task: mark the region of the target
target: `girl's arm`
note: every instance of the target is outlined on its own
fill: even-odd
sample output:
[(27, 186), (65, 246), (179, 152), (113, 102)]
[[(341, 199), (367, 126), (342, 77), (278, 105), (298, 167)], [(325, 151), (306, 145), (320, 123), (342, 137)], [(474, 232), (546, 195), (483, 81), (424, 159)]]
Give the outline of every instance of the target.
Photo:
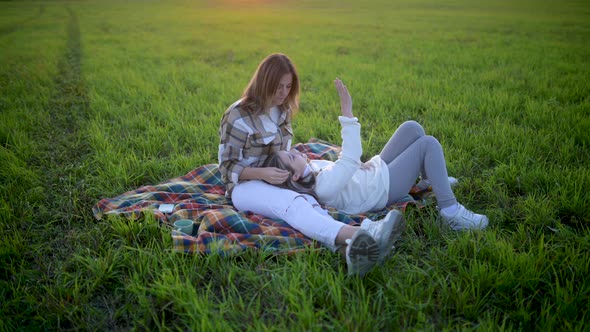
[(352, 99), (346, 87), (341, 80), (337, 79), (334, 82), (335, 85), (340, 97), (341, 108), (341, 112), (342, 116), (349, 118), (353, 118), (352, 107)]
[(357, 119), (340, 116), (339, 119), (342, 126), (342, 150), (336, 162), (324, 168), (318, 173), (315, 191), (319, 198), (322, 200), (328, 199), (335, 196), (344, 189), (355, 173), (361, 166), (360, 158), (362, 154), (362, 149), (360, 141), (360, 125)]
[(320, 197), (328, 198), (337, 195), (348, 183), (350, 179), (361, 166), (362, 146), (360, 136), (360, 125), (357, 118), (352, 115), (352, 99), (346, 87), (338, 78), (334, 83), (339, 94), (341, 103), (341, 115), (339, 119), (342, 126), (341, 134), (342, 140), (342, 150), (337, 161), (333, 164), (323, 169), (318, 175), (318, 182), (316, 186), (316, 194)]

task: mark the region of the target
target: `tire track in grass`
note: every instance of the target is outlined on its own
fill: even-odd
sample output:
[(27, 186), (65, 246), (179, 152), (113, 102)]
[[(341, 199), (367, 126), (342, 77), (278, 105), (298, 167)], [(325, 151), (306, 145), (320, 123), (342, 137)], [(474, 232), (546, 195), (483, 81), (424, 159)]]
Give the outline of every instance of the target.
[(57, 75), (54, 80), (55, 92), (50, 100), (48, 109), (49, 117), (44, 165), (47, 182), (48, 204), (49, 211), (61, 222), (68, 224), (81, 219), (86, 215), (83, 204), (87, 199), (84, 193), (84, 179), (87, 169), (86, 157), (90, 152), (90, 148), (80, 129), (85, 125), (89, 117), (90, 105), (86, 87), (82, 77), (82, 52), (79, 23), (76, 15), (72, 9), (67, 7), (69, 18), (67, 24), (67, 38), (65, 50), (57, 65)]
[[(98, 324), (97, 316), (88, 315), (88, 322), (82, 323), (80, 306), (84, 306), (101, 317), (108, 317), (103, 305), (110, 306), (107, 293), (98, 299), (91, 288), (78, 290), (71, 289), (66, 281), (72, 266), (80, 266), (76, 255), (86, 256), (86, 249), (97, 250), (104, 238), (92, 215), (92, 207), (95, 199), (86, 195), (88, 184), (87, 179), (92, 170), (92, 150), (85, 129), (92, 116), (87, 87), (83, 77), (83, 66), (84, 58), (79, 20), (74, 10), (67, 5), (66, 38), (64, 51), (57, 63), (57, 73), (54, 79), (54, 91), (49, 100), (46, 116), (47, 123), (43, 125), (41, 158), (38, 165), (42, 168), (46, 179), (45, 186), (46, 196), (45, 211), (36, 217), (42, 233), (38, 233), (37, 240), (43, 240), (41, 257), (36, 260), (39, 269), (44, 276), (45, 294), (39, 294), (44, 313), (40, 313), (49, 325), (67, 329), (75, 328), (79, 324), (85, 324), (93, 321)], [(107, 324), (110, 319), (99, 324)], [(76, 279), (78, 283), (84, 279)]]
[(83, 79), (82, 70), (83, 57), (80, 28), (77, 15), (71, 8), (66, 7), (67, 14), (65, 47), (61, 56), (57, 62), (57, 70), (54, 79), (54, 91), (48, 101), (46, 112), (37, 134), (39, 149), (39, 153), (33, 162), (44, 179), (44, 202), (34, 217), (39, 230), (34, 241), (39, 243), (40, 257), (36, 260), (38, 266), (49, 282), (61, 273), (63, 264), (68, 264), (70, 257), (82, 247), (93, 247), (97, 244), (90, 238), (93, 231), (90, 225), (92, 200), (85, 193), (87, 186), (86, 179), (90, 170), (89, 160), (91, 150), (83, 129), (90, 116), (90, 105), (87, 88)]
[[(44, 311), (39, 313), (48, 326), (57, 326), (61, 329), (88, 329), (111, 330), (116, 324), (114, 317), (115, 308), (120, 307), (118, 295), (110, 292), (100, 280), (104, 275), (93, 276), (79, 275), (75, 272), (82, 267), (87, 267), (84, 262), (95, 262), (94, 251), (100, 249), (105, 238), (103, 233), (92, 215), (92, 206), (95, 202), (95, 198), (87, 196), (88, 177), (94, 170), (92, 166), (93, 151), (88, 140), (85, 128), (93, 115), (82, 69), (84, 57), (81, 39), (80, 25), (76, 14), (70, 7), (66, 7), (69, 17), (66, 26), (66, 46), (62, 55), (57, 64), (57, 74), (54, 81), (54, 92), (49, 102), (42, 146), (44, 147), (39, 165), (45, 168), (46, 184), (46, 217), (38, 220), (43, 232), (37, 239), (44, 239), (42, 254), (37, 260), (38, 267), (44, 275), (45, 294), (40, 294), (40, 302)], [(70, 287), (73, 282), (82, 285), (93, 285), (77, 289)], [(101, 268), (100, 264), (90, 266)]]
[(25, 220), (33, 225), (22, 233), (26, 240), (28, 249), (22, 254), (23, 260), (17, 273), (12, 276), (21, 286), (12, 290), (13, 297), (8, 310), (14, 309), (15, 313), (10, 324), (19, 324), (20, 328), (27, 330), (37, 330), (62, 328), (71, 329), (75, 326), (66, 318), (76, 313), (77, 307), (71, 303), (73, 291), (64, 285), (64, 275), (68, 265), (72, 265), (72, 256), (82, 248), (95, 246), (95, 241), (92, 237), (97, 233), (89, 226), (91, 202), (85, 195), (85, 181), (89, 168), (90, 147), (85, 138), (83, 129), (90, 115), (90, 105), (87, 91), (82, 74), (82, 63), (83, 57), (78, 19), (74, 11), (67, 7), (65, 30), (65, 47), (61, 56), (57, 62), (57, 70), (54, 79), (53, 92), (46, 104), (38, 103), (44, 107), (32, 135), (37, 145), (36, 153), (28, 162), (41, 179), (39, 186), (40, 197), (38, 202), (33, 202), (33, 215)]

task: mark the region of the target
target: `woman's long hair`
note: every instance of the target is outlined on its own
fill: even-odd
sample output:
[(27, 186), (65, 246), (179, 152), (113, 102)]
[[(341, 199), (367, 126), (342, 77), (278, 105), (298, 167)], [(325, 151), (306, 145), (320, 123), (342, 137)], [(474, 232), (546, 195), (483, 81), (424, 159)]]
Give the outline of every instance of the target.
[(289, 171), (289, 176), (287, 180), (283, 183), (278, 185), (277, 186), (295, 191), (296, 192), (304, 194), (308, 194), (318, 199), (315, 193), (316, 175), (312, 170), (305, 176), (300, 177), (298, 181), (293, 180), (293, 169), (283, 162), (279, 156), (278, 152), (272, 152), (267, 158), (264, 163), (264, 167), (274, 167), (285, 170)]
[(281, 106), (279, 105), (282, 111), (289, 111), (289, 119), (298, 111), (299, 103), (300, 86), (299, 79), (296, 68), (292, 62), (286, 55), (280, 53), (276, 53), (268, 56), (261, 62), (242, 95), (242, 100), (240, 106), (244, 109), (254, 113), (270, 109), (274, 97), (280, 84), (280, 79), (287, 74), (292, 74), (291, 91)]

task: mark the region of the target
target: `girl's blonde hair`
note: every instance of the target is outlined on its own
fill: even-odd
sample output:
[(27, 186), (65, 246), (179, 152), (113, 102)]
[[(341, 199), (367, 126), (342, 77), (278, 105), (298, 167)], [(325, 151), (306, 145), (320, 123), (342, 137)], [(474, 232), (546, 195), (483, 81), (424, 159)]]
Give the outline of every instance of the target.
[(306, 176), (300, 177), (298, 181), (293, 180), (293, 169), (280, 158), (278, 152), (272, 152), (267, 158), (264, 163), (264, 167), (274, 167), (285, 170), (289, 171), (289, 176), (287, 180), (283, 183), (278, 185), (277, 186), (295, 191), (296, 192), (310, 195), (317, 199), (318, 199), (315, 193), (316, 178), (316, 174), (310, 171)]
[(299, 79), (296, 68), (290, 59), (286, 55), (279, 53), (275, 53), (268, 56), (261, 62), (242, 95), (242, 100), (240, 106), (244, 109), (254, 113), (270, 109), (272, 101), (280, 84), (280, 79), (287, 74), (292, 74), (292, 80), (290, 93), (280, 107), (282, 111), (289, 111), (289, 118), (298, 111), (299, 103), (300, 86)]

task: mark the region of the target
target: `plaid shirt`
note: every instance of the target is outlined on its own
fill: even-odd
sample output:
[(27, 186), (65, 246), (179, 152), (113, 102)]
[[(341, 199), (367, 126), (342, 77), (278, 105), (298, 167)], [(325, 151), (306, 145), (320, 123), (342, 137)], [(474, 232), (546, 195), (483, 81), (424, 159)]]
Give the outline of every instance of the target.
[(230, 197), (234, 186), (239, 183), (239, 177), (245, 167), (261, 167), (269, 154), (276, 151), (285, 150), (290, 150), (293, 135), (288, 113), (291, 111), (281, 112), (278, 108), (272, 109), (270, 113), (254, 113), (242, 110), (239, 106), (240, 101), (236, 101), (224, 112), (219, 129), (220, 142), (218, 153), (219, 168), (226, 187), (226, 196)]

